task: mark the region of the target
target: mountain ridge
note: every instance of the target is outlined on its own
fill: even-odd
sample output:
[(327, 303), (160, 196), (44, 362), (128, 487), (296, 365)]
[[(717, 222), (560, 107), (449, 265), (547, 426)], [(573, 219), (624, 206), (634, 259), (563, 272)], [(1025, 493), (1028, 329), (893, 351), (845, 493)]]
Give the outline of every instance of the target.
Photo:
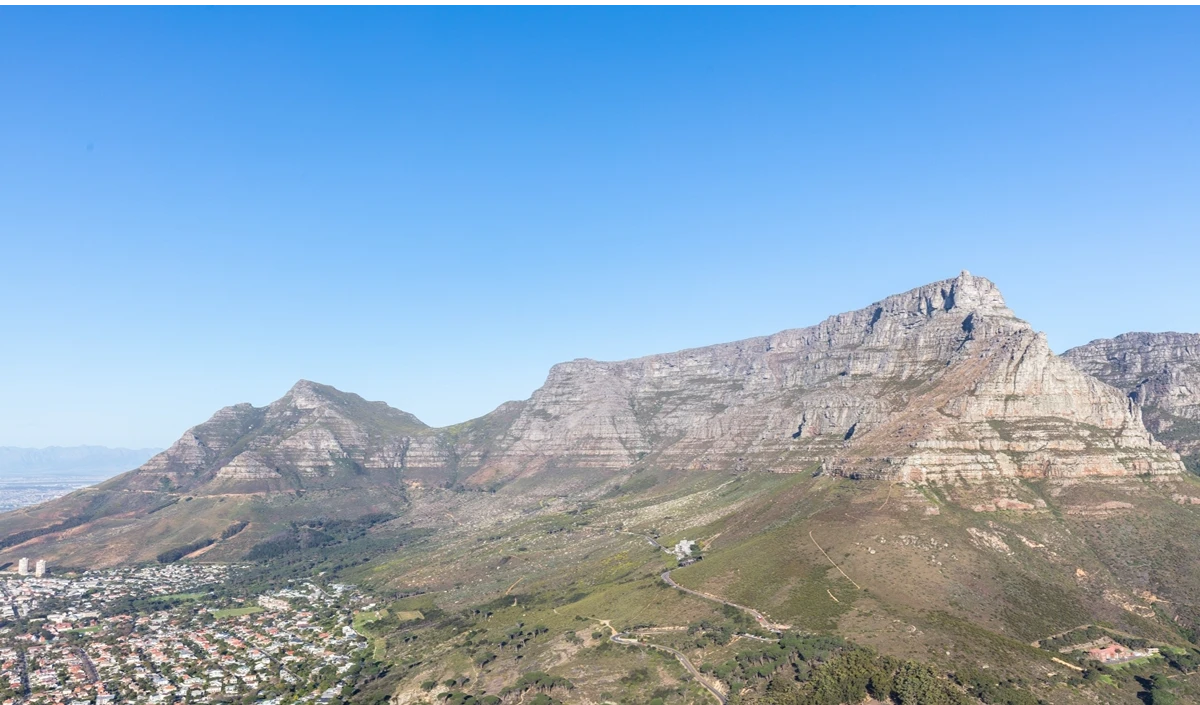
[(510, 402), (483, 417), (442, 429), (429, 427), (411, 414), (303, 379), (268, 407), (227, 406), (138, 471), (141, 479), (189, 489), (199, 480), (222, 480), (226, 490), (299, 488), (346, 461), (367, 472), (406, 471), (415, 482), (490, 486), (558, 467), (610, 472), (652, 463), (692, 469), (729, 466), (774, 471), (805, 471), (817, 463), (834, 473), (911, 481), (977, 479), (988, 475), (1065, 477), (1179, 472), (1182, 466), (1143, 427), (1140, 407), (1052, 354), (1044, 337), (1011, 312), (994, 283), (964, 271), (958, 277), (928, 284), (809, 326), (744, 340), (612, 362), (582, 358), (553, 365), (544, 384), (525, 402)]
[(1182, 454), (1190, 457), (1193, 465), (1200, 465), (1200, 334), (1131, 332), (1108, 339), (1098, 339), (1064, 352), (1063, 357), (1088, 373), (1125, 392), (1131, 401), (1143, 410), (1147, 427), (1163, 442)]
[[(1114, 438), (1093, 440), (1125, 455), (1118, 462), (1091, 461), (1064, 468), (1076, 446), (1044, 453), (1025, 465), (990, 460), (979, 453), (928, 471), (930, 477), (978, 476), (982, 473), (1036, 474), (1039, 462), (1048, 475), (1178, 472), (1178, 463), (1142, 430), (1139, 413), (1118, 394), (1056, 359), (1042, 336), (1014, 315), (993, 283), (964, 271), (959, 277), (928, 284), (810, 326), (729, 343), (615, 362), (583, 359), (555, 365), (476, 480), (483, 481), (528, 474), (549, 461), (611, 470), (647, 458), (696, 469), (737, 463), (750, 468), (798, 471), (822, 461), (839, 472), (925, 481), (927, 472), (896, 460), (908, 442), (947, 443), (950, 438), (890, 438), (869, 432), (903, 411), (912, 395), (961, 387), (937, 406), (974, 424), (969, 432), (990, 437), (991, 446), (982, 452), (993, 456), (1012, 443), (982, 423), (988, 419), (1057, 417), (1106, 429)], [(1052, 430), (1016, 428), (1015, 453), (1026, 453), (1053, 439)], [(956, 379), (948, 372), (972, 371), (992, 375), (986, 380)], [(968, 358), (976, 351), (989, 357), (992, 369), (983, 369)], [(1005, 363), (1004, 355), (1015, 350), (1022, 355)], [(1077, 433), (1080, 428), (1062, 428), (1058, 435)], [(967, 383), (988, 381), (987, 389)], [(974, 404), (977, 393), (991, 396)]]
[[(65, 554), (80, 557), (99, 547), (114, 561), (144, 555), (156, 545), (182, 545), (220, 532), (219, 522), (255, 519), (227, 550), (243, 553), (280, 523), (312, 515), (351, 518), (366, 514), (425, 516), (439, 491), (502, 492), (526, 502), (536, 497), (585, 496), (617, 490), (628, 477), (717, 472), (821, 473), (921, 485), (1036, 479), (1072, 481), (1179, 475), (1185, 470), (1178, 455), (1156, 442), (1142, 422), (1140, 405), (1051, 352), (1044, 337), (1009, 309), (995, 284), (965, 271), (808, 326), (734, 342), (613, 362), (579, 359), (552, 366), (545, 383), (525, 401), (506, 403), (482, 417), (444, 428), (432, 428), (407, 412), (305, 379), (263, 408), (241, 403), (223, 408), (146, 463), (95, 488), (19, 514), (0, 515), (0, 533), (33, 530), (38, 537), (59, 535), (54, 526), (87, 520), (88, 532), (60, 536)], [(153, 539), (140, 543), (128, 541), (135, 527)]]

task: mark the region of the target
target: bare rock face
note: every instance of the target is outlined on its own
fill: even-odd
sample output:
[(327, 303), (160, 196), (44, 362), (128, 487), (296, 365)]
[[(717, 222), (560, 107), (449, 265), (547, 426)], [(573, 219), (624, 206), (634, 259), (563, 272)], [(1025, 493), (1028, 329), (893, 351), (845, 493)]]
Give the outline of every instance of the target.
[(620, 362), (575, 361), (556, 365), (471, 478), (475, 483), (532, 474), (551, 468), (619, 469), (640, 463), (686, 468), (752, 468), (797, 472), (819, 462), (834, 473), (918, 482), (968, 480), (999, 476), (1048, 477), (1115, 476), (1176, 473), (1182, 469), (1178, 457), (1154, 441), (1141, 422), (1140, 410), (1120, 393), (1053, 355), (1044, 338), (1010, 312), (997, 288), (988, 280), (963, 272), (959, 277), (921, 287), (810, 327), (743, 341)]
[(264, 408), (243, 404), (220, 410), (209, 421), (189, 430), (178, 442), (143, 465), (128, 479), (131, 485), (148, 489), (170, 488), (202, 492), (237, 492), (352, 485), (382, 481), (398, 483), (398, 471), (403, 468), (413, 437), (428, 433), (430, 429), (410, 414), (323, 385), (301, 380), (282, 398)]
[[(959, 277), (930, 284), (812, 326), (748, 340), (618, 362), (581, 359), (556, 365), (529, 401), (505, 404), (487, 416), (445, 429), (431, 429), (408, 413), (304, 380), (279, 400), (261, 409), (244, 404), (223, 409), (135, 472), (128, 481), (133, 487), (216, 493), (394, 484), (415, 486), (492, 485), (521, 477), (553, 478), (558, 470), (601, 476), (638, 465), (682, 469), (752, 469), (782, 472), (824, 469), (838, 474), (915, 482), (977, 480), (998, 477), (1068, 478), (1178, 473), (1179, 457), (1155, 441), (1142, 423), (1141, 408), (1122, 393), (1053, 354), (1044, 337), (1010, 312), (997, 288), (988, 280), (963, 272)], [(1178, 384), (1161, 393), (1180, 396)]]
[(1175, 333), (1126, 333), (1115, 338), (1097, 340), (1065, 352), (1063, 357), (1091, 375), (1123, 391), (1142, 409), (1147, 428), (1166, 445), (1186, 455), (1200, 455), (1200, 335)]

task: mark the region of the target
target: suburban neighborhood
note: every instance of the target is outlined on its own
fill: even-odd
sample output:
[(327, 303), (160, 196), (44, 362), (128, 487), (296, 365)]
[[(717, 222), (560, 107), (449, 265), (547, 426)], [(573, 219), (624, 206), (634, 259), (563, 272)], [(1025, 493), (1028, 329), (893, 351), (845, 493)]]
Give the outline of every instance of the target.
[(351, 627), (354, 606), (367, 598), (349, 585), (298, 582), (255, 599), (223, 596), (205, 588), (218, 585), (237, 567), (209, 565), (166, 565), (84, 573), (77, 577), (6, 576), (0, 579), (0, 705), (106, 705), (110, 703), (208, 703), (212, 702), (299, 703), (335, 702), (352, 683), (356, 664), (368, 642)]

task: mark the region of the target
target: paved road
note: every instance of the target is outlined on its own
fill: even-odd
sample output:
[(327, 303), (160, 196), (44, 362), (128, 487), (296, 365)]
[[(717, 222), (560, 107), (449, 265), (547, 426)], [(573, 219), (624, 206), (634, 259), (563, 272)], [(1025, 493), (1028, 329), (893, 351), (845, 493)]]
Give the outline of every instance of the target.
[(99, 676), (93, 663), (85, 651), (81, 648), (75, 648), (73, 650), (82, 663), (84, 669), (91, 683), (95, 683), (99, 682)]
[(21, 696), (29, 696), (31, 692), (28, 673), (28, 667), (25, 649), (18, 650), (18, 667), (20, 671)]

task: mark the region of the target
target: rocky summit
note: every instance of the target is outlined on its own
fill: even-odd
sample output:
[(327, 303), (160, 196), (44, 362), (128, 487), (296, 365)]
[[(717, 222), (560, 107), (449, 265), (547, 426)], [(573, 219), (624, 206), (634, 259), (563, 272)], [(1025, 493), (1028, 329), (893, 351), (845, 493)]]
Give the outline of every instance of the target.
[[(162, 546), (187, 546), (247, 520), (251, 526), (218, 548), (235, 556), (285, 523), (310, 517), (399, 516), (453, 510), (432, 508), (429, 492), (446, 490), (560, 497), (609, 492), (639, 472), (650, 482), (664, 475), (726, 473), (825, 475), (917, 484), (966, 485), (1018, 479), (1074, 482), (1086, 478), (1170, 477), (1185, 470), (1179, 455), (1153, 438), (1142, 421), (1145, 412), (1160, 432), (1183, 427), (1197, 417), (1189, 368), (1105, 352), (1095, 365), (1079, 350), (1066, 359), (1053, 355), (1043, 335), (1015, 316), (992, 281), (963, 272), (810, 326), (741, 341), (617, 362), (581, 359), (556, 365), (528, 401), (506, 403), (484, 417), (446, 428), (431, 428), (409, 413), (307, 380), (264, 408), (241, 403), (221, 410), (140, 467), (98, 486), (22, 512), (0, 515), (0, 559), (13, 556), (29, 540), (72, 562), (153, 557)], [(1164, 342), (1142, 347), (1167, 360), (1185, 360), (1197, 347)]]
[(834, 473), (908, 481), (977, 479), (990, 476), (1061, 478), (1175, 473), (1182, 469), (1178, 459), (1149, 436), (1137, 407), (1117, 391), (1053, 355), (1044, 337), (1011, 312), (993, 282), (964, 272), (958, 277), (924, 286), (808, 327), (737, 342), (619, 362), (578, 360), (557, 365), (501, 437), (473, 479), (480, 481), (538, 472), (547, 467), (621, 468), (640, 463), (691, 468), (738, 468), (799, 472), (820, 463)]
[(1200, 334), (1162, 333), (1127, 333), (1111, 339), (1101, 339), (1067, 351), (1063, 356), (1086, 372), (1127, 393), (1130, 399), (1142, 408), (1147, 427), (1166, 445), (1188, 456), (1200, 456)]
[[(134, 565), (171, 579), (228, 563), (228, 609), (198, 608), (214, 597), (185, 585), (121, 609), (169, 610), (179, 620), (277, 620), (289, 610), (277, 595), (249, 604), (253, 591), (273, 585), (294, 596), (302, 585), (358, 585), (365, 596), (348, 621), (354, 640), (369, 639), (359, 671), (346, 670), (345, 702), (415, 704), (432, 702), (728, 703), (865, 702), (865, 689), (825, 699), (813, 695), (836, 674), (875, 669), (905, 695), (887, 702), (1089, 705), (1146, 702), (1138, 687), (1170, 667), (1179, 702), (1200, 702), (1200, 549), (1200, 481), (1176, 454), (1196, 449), (1196, 336), (1134, 334), (1054, 355), (1043, 336), (1011, 312), (994, 283), (964, 272), (806, 327), (737, 342), (617, 362), (577, 360), (556, 365), (531, 397), (452, 427), (432, 428), (411, 414), (319, 383), (301, 380), (272, 404), (227, 406), (135, 470), (42, 504), (0, 514), (0, 567), (44, 559), (60, 575), (128, 575)], [(1094, 654), (1111, 641), (1130, 651), (1135, 672), (1095, 671)]]
[(415, 416), (323, 385), (301, 380), (279, 400), (263, 408), (240, 404), (219, 410), (210, 420), (189, 430), (168, 449), (150, 459), (128, 478), (131, 485), (147, 489), (160, 487), (187, 490), (236, 492), (281, 490), (332, 484), (352, 485), (382, 473), (395, 483), (395, 471), (402, 466), (409, 438), (428, 430)]
[(737, 469), (794, 472), (821, 466), (832, 473), (912, 482), (969, 480), (990, 477), (1072, 477), (1170, 474), (1182, 470), (1177, 456), (1154, 440), (1141, 421), (1141, 408), (1120, 392), (1053, 355), (1042, 335), (1014, 315), (992, 281), (963, 272), (960, 276), (921, 287), (808, 327), (736, 342), (618, 362), (582, 359), (556, 365), (528, 402), (507, 404), (484, 418), (448, 429), (431, 429), (409, 413), (302, 380), (281, 399), (262, 409), (243, 404), (223, 409), (134, 473), (129, 482), (143, 488), (170, 487), (203, 491), (259, 491), (356, 484), (380, 480), (485, 485), (560, 470), (616, 471), (639, 465), (687, 469)]

